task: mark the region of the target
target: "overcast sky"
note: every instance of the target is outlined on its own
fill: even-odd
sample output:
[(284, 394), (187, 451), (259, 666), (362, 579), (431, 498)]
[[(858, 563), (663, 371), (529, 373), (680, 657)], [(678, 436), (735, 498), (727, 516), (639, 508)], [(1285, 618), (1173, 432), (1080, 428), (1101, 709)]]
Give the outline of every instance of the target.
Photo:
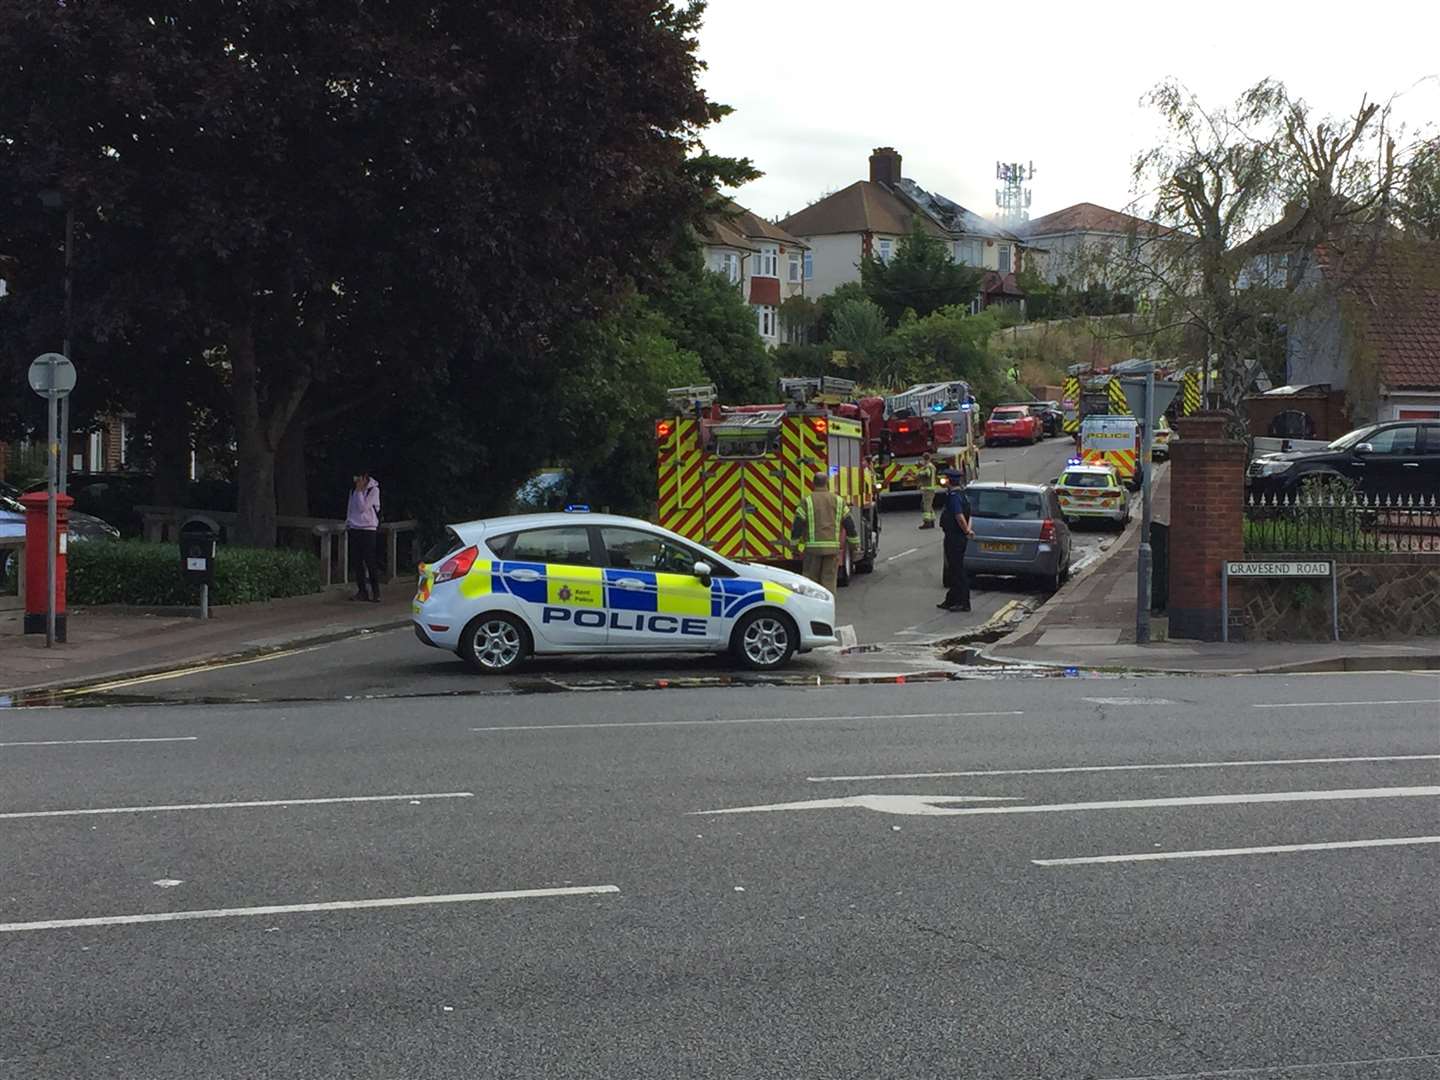
[(1401, 93), (1394, 112), (1413, 129), (1440, 119), (1440, 5), (1431, 0), (1382, 0), (1375, 4), (1213, 0), (1203, 5), (1117, 0), (970, 5), (939, 0), (711, 0), (701, 40), (705, 87), (713, 99), (736, 108), (705, 140), (716, 153), (750, 157), (766, 175), (734, 193), (741, 204), (769, 218), (780, 217), (868, 175), (868, 155), (875, 146), (892, 145), (903, 155), (903, 174), (987, 217), (994, 213), (995, 161), (1034, 161), (1032, 217), (1084, 201), (1124, 210), (1133, 199), (1129, 169), (1135, 153), (1155, 143), (1158, 125), (1139, 99), (1160, 80), (1175, 76), (1211, 104), (1223, 104), (1264, 76), (1274, 76), (1327, 113), (1353, 111), (1363, 94), (1384, 98)]

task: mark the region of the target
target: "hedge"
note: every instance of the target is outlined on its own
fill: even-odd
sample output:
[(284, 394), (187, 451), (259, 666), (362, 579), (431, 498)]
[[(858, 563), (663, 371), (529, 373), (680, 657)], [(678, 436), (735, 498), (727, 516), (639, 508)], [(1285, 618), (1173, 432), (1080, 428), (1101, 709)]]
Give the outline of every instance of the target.
[[(116, 603), (143, 606), (181, 606), (198, 604), (198, 589), (181, 572), (178, 545), (129, 540), (113, 542), (93, 541), (71, 545), (68, 555), (67, 600), (76, 606)], [(319, 559), (311, 553), (287, 549), (262, 549), (222, 546), (218, 547), (210, 603), (219, 605), (252, 602), (318, 592), (321, 587)]]

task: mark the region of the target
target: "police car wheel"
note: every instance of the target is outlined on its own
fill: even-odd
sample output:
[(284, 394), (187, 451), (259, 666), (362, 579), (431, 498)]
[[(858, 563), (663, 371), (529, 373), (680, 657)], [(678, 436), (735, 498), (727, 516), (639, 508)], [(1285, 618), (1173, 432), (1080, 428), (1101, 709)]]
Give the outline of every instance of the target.
[(798, 634), (792, 621), (780, 613), (771, 611), (756, 611), (746, 615), (735, 629), (733, 640), (734, 652), (742, 665), (752, 670), (771, 670), (784, 666), (792, 658), (798, 643)]
[(461, 636), (459, 654), (473, 670), (487, 674), (501, 674), (514, 669), (524, 660), (531, 648), (527, 629), (511, 616), (503, 613), (491, 613), (477, 618), (468, 625)]

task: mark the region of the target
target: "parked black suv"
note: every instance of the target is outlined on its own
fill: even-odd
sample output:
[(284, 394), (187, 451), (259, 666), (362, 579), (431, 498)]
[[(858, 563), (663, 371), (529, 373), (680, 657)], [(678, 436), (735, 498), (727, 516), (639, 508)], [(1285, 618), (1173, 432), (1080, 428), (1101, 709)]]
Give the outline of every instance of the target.
[(1246, 488), (1254, 494), (1290, 494), (1303, 482), (1310, 477), (1343, 477), (1353, 481), (1360, 491), (1371, 495), (1440, 497), (1440, 421), (1400, 420), (1366, 426), (1350, 432), (1319, 450), (1259, 454), (1247, 467)]

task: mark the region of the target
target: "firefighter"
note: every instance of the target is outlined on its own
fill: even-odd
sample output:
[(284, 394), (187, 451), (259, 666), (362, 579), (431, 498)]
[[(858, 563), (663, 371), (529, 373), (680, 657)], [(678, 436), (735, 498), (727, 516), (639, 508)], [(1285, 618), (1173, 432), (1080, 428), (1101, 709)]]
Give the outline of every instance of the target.
[(917, 485), (921, 494), (922, 522), (919, 529), (933, 529), (935, 525), (934, 503), (938, 485), (936, 466), (930, 453), (926, 452), (922, 456), (917, 476)]
[(803, 551), (802, 571), (804, 576), (833, 592), (837, 589), (838, 567), (841, 542), (854, 548), (854, 528), (843, 497), (828, 490), (828, 474), (821, 472), (813, 475), (810, 492), (798, 507), (791, 531), (791, 539), (799, 542)]

